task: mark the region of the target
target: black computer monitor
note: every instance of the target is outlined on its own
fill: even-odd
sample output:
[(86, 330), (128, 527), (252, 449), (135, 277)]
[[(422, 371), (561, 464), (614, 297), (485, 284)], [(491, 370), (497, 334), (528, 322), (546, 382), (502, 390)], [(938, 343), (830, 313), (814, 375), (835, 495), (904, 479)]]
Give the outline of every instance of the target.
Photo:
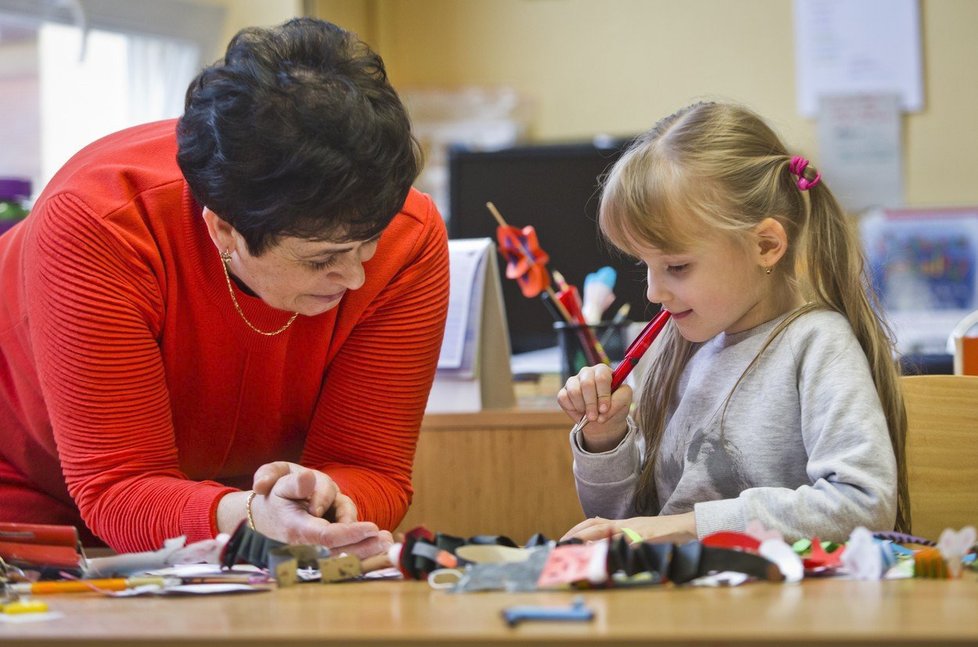
[[(607, 264), (617, 270), (616, 301), (609, 310), (609, 318), (625, 302), (631, 303), (630, 320), (648, 320), (659, 308), (646, 302), (645, 271), (634, 260), (608, 248), (598, 234), (596, 217), (599, 198), (599, 179), (621, 155), (629, 140), (617, 140), (606, 145), (590, 143), (523, 146), (493, 151), (476, 151), (455, 147), (448, 154), (449, 182), (448, 230), (450, 238), (496, 237), (496, 222), (485, 205), (492, 201), (508, 223), (518, 227), (534, 225), (541, 246), (550, 256), (549, 269), (558, 271), (582, 292), (585, 275)], [(504, 277), (505, 262), (499, 258), (504, 303), (513, 352), (518, 353), (554, 346), (556, 342), (552, 317), (540, 299), (526, 299), (514, 281)]]

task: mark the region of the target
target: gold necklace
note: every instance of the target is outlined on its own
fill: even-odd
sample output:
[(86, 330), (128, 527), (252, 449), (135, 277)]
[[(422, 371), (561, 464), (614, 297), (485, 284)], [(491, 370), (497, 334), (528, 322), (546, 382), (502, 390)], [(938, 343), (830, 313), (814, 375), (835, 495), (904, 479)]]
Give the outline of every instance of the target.
[(263, 336), (274, 336), (283, 332), (291, 326), (298, 316), (297, 312), (293, 313), (289, 320), (283, 326), (276, 330), (272, 331), (264, 331), (258, 328), (247, 319), (235, 296), (229, 273), (229, 263), (231, 259), (231, 255), (229, 251), (225, 250), (220, 255), (227, 284), (233, 305), (236, 310), (242, 319), (251, 330)]

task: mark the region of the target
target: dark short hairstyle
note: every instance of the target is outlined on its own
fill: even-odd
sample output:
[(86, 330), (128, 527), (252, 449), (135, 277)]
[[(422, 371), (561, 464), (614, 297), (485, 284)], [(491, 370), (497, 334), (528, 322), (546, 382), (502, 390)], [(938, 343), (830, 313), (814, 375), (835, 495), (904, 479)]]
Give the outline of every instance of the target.
[(195, 198), (232, 225), (245, 239), (252, 254), (260, 255), (282, 235), (344, 242), (369, 239), (381, 232), (398, 212), (421, 168), (421, 150), (411, 132), (408, 114), (388, 79), (383, 60), (356, 36), (329, 22), (299, 17), (274, 28), (247, 28), (236, 34), (229, 44), (224, 59), (204, 69), (188, 87), (184, 113), (177, 126), (178, 163)]

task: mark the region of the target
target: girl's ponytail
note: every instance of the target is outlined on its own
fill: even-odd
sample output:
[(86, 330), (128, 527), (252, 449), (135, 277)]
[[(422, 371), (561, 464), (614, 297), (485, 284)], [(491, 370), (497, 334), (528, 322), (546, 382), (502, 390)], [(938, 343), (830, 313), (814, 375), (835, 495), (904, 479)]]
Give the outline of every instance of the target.
[(837, 311), (847, 318), (868, 360), (870, 369), (887, 421), (898, 470), (897, 512), (896, 529), (909, 533), (911, 520), (906, 459), (906, 441), (907, 419), (900, 388), (898, 366), (893, 352), (894, 346), (891, 332), (879, 316), (879, 304), (868, 277), (860, 241), (847, 215), (826, 185), (819, 182), (820, 176), (806, 163), (802, 166), (793, 159), (788, 170), (799, 177), (798, 188), (808, 194), (809, 204), (805, 266), (815, 302)]

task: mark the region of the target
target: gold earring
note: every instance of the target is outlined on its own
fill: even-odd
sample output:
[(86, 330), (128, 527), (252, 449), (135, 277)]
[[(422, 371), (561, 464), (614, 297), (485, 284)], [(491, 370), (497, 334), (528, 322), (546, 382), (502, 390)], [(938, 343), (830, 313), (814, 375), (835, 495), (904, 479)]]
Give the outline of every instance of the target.
[(766, 275), (770, 275), (773, 271), (773, 266), (769, 266), (765, 268), (765, 273)]

